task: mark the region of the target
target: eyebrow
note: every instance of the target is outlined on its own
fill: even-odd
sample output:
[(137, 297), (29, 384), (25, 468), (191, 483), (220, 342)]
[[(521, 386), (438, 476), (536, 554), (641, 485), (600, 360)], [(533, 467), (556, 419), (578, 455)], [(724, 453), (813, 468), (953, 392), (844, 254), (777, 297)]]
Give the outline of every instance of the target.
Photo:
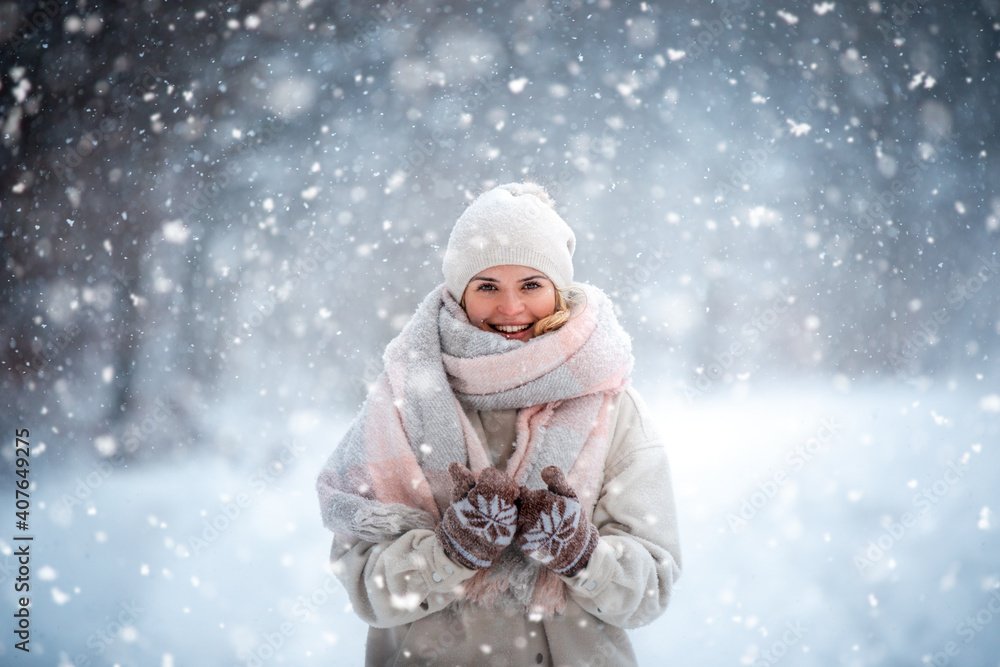
[[(518, 280), (517, 282), (527, 282), (532, 280), (545, 279), (545, 276), (541, 275), (536, 275)], [(486, 277), (476, 277), (472, 280), (478, 280), (488, 282), (499, 283), (500, 281), (494, 278)]]

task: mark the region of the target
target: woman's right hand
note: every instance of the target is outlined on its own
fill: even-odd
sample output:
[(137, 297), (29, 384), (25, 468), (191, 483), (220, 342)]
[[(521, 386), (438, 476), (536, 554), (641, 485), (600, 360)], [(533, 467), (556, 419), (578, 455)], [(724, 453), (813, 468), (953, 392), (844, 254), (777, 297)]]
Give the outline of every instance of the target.
[(453, 501), (436, 530), (436, 534), (449, 558), (467, 568), (480, 569), (488, 567), (512, 541), (517, 527), (518, 513), (516, 502), (520, 493), (519, 486), (505, 473), (491, 466), (481, 472), (477, 482), (471, 471), (463, 465), (452, 462), (448, 468), (454, 482)]

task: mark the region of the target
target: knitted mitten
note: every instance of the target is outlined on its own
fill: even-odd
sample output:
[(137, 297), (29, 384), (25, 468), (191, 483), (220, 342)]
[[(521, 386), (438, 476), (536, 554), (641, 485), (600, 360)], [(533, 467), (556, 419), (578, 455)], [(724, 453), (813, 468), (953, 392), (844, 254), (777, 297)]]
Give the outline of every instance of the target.
[(437, 528), (436, 533), (448, 557), (467, 568), (478, 569), (489, 567), (493, 561), (512, 541), (517, 525), (517, 500), (520, 488), (509, 476), (494, 467), (487, 468), (481, 472), (477, 483), (472, 473), (465, 466), (453, 462), (448, 468), (455, 485), (452, 503)]
[(558, 575), (572, 576), (585, 567), (599, 539), (598, 530), (585, 516), (574, 490), (567, 482), (561, 470), (555, 466), (548, 466), (541, 471), (542, 480), (547, 484), (549, 490), (530, 490), (521, 486), (520, 495), (520, 513), (516, 536), (517, 543), (527, 555), (547, 566)]

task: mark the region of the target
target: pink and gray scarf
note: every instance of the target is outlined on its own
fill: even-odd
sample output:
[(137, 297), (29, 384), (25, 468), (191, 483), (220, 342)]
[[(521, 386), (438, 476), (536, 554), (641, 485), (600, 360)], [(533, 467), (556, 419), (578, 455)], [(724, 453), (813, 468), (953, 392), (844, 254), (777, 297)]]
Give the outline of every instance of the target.
[[(317, 484), (324, 524), (341, 538), (374, 542), (389, 541), (414, 528), (434, 528), (450, 504), (453, 485), (447, 468), (452, 461), (465, 464), (477, 475), (492, 463), (462, 407), (483, 411), (517, 409), (515, 449), (504, 470), (518, 483), (532, 489), (545, 488), (539, 473), (549, 464), (562, 468), (590, 518), (597, 499), (608, 443), (614, 397), (626, 387), (633, 362), (630, 339), (617, 321), (609, 298), (596, 287), (581, 285), (587, 301), (573, 299), (570, 320), (559, 329), (522, 343), (475, 327), (443, 284), (427, 295), (403, 330), (386, 348), (383, 369), (359, 414), (321, 472)], [(470, 603), (491, 604), (504, 600), (548, 616), (565, 608), (564, 584), (556, 575), (525, 556), (514, 543), (492, 565), (464, 583), (463, 598)]]

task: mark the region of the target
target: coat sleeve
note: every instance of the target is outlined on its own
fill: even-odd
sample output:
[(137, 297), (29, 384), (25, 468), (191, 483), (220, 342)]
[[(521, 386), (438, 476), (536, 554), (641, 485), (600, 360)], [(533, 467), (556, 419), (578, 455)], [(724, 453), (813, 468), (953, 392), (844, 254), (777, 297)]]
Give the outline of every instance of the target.
[(674, 583), (680, 575), (681, 562), (676, 509), (665, 446), (650, 422), (648, 410), (633, 388), (625, 390), (619, 404), (601, 490), (593, 517), (601, 537), (586, 568), (572, 577), (564, 577), (570, 596), (588, 612), (606, 623), (623, 628), (633, 628), (646, 625), (662, 614), (668, 604)]
[(457, 598), (454, 589), (475, 574), (475, 570), (469, 569), (448, 559), (434, 531), (414, 528), (394, 540), (378, 543), (360, 541), (346, 542), (335, 535), (331, 557), (333, 571), (345, 588), (354, 610), (362, 620), (374, 627), (387, 628), (413, 622), (444, 608)]

